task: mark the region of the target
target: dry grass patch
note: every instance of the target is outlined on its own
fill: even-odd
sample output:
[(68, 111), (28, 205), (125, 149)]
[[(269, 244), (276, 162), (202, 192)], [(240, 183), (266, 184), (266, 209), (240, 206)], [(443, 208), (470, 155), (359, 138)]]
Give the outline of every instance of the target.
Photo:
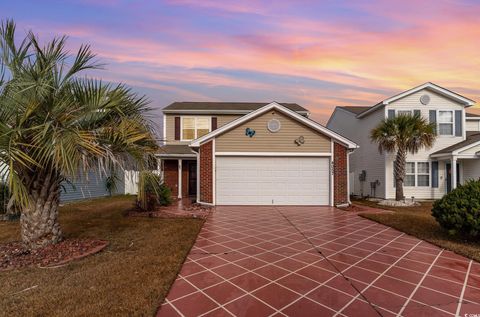
[[(172, 219), (124, 217), (124, 213), (133, 206), (133, 197), (122, 196), (67, 205), (60, 209), (60, 222), (66, 238), (83, 238), (88, 237), (109, 240), (109, 246), (100, 253), (71, 263), (59, 268), (29, 268), (0, 273), (0, 316), (72, 316), (153, 315), (173, 282), (204, 221), (197, 219)], [(0, 223), (0, 243), (19, 239), (19, 223)]]
[(394, 207), (380, 206), (373, 202), (362, 200), (354, 201), (355, 204), (394, 211), (394, 213), (374, 214), (362, 213), (361, 216), (389, 226), (432, 243), (441, 247), (473, 259), (480, 262), (480, 241), (469, 241), (460, 237), (455, 237), (451, 236), (444, 230), (440, 226), (431, 214), (432, 202), (422, 202), (422, 206), (404, 207)]

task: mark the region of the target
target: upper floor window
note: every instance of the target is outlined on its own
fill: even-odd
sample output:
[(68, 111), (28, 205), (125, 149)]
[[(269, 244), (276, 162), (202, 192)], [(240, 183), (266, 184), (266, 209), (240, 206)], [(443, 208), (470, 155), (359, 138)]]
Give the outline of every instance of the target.
[(454, 115), (453, 111), (439, 111), (438, 114), (438, 131), (439, 135), (446, 135), (448, 136), (453, 135), (454, 129)]
[(413, 111), (411, 110), (398, 110), (397, 113), (398, 116), (402, 115), (405, 116), (411, 116), (413, 115)]
[(210, 117), (182, 117), (181, 122), (181, 133), (182, 131), (181, 139), (186, 141), (196, 139), (210, 132), (211, 126), (211, 121)]

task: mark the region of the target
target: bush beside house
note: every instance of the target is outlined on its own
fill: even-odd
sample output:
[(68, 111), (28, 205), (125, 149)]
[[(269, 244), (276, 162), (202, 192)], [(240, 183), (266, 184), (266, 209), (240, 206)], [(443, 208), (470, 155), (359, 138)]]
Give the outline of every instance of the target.
[(160, 176), (154, 172), (150, 171), (142, 171), (139, 176), (138, 189), (137, 201), (137, 205), (141, 210), (146, 211), (154, 211), (157, 206), (166, 206), (172, 203), (171, 191), (166, 185), (162, 183), (162, 180)]
[(460, 186), (446, 195), (441, 199), (436, 201), (433, 205), (432, 212), (433, 217), (438, 221), (440, 225), (453, 235), (465, 235), (474, 238), (478, 238), (480, 235), (480, 180), (470, 181), (465, 184)]

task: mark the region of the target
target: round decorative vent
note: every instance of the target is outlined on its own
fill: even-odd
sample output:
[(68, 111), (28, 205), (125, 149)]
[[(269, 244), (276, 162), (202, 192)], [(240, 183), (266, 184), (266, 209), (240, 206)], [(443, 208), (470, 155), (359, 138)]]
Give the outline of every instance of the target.
[(281, 124), (279, 120), (275, 119), (271, 119), (267, 124), (267, 127), (270, 132), (274, 133), (279, 131), (281, 127)]
[(430, 101), (430, 99), (429, 95), (425, 95), (427, 94), (423, 95), (420, 98), (420, 102), (424, 105), (428, 105)]

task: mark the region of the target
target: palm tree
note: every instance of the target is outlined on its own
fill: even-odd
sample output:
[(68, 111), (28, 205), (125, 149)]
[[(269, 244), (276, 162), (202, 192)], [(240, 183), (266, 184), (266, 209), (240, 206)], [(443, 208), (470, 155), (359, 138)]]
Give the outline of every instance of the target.
[(396, 157), (394, 163), (394, 174), (396, 189), (396, 201), (404, 199), (403, 187), (406, 171), (406, 161), (407, 153), (416, 154), (422, 148), (431, 148), (435, 142), (436, 136), (436, 124), (430, 123), (419, 115), (400, 115), (395, 117), (384, 120), (376, 127), (371, 132), (370, 138), (374, 142), (378, 144), (379, 153), (385, 152), (396, 153)]
[(69, 179), (75, 179), (82, 170), (108, 171), (112, 166), (124, 167), (128, 164), (142, 168), (145, 158), (157, 149), (152, 121), (147, 116), (149, 109), (147, 99), (138, 96), (125, 86), (106, 84), (94, 79), (77, 77), (84, 71), (100, 68), (89, 46), (82, 46), (74, 56), (70, 56), (65, 47), (66, 37), (55, 38), (42, 47), (39, 43), (37, 36), (30, 32), (18, 45), (15, 41), (15, 25), (13, 21), (6, 21), (0, 25), (0, 166), (5, 166), (1, 172), (8, 172), (7, 181), (12, 197), (21, 209), (20, 223), (22, 240), (31, 249), (59, 242), (63, 238), (58, 219), (58, 211), (61, 183)]

